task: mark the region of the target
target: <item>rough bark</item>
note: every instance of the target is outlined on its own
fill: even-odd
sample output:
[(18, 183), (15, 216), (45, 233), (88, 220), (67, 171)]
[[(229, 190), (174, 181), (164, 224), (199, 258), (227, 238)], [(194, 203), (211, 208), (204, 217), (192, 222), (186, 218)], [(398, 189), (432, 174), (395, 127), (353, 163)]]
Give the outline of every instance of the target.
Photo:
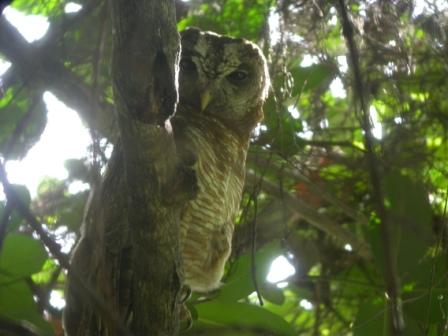
[(117, 0), (112, 2), (112, 13), (114, 32), (113, 73), (114, 92), (123, 152), (123, 159), (126, 185), (125, 189), (128, 206), (129, 237), (131, 245), (131, 272), (132, 276), (131, 311), (132, 316), (131, 329), (135, 334), (169, 335), (177, 334), (181, 283), (178, 271), (180, 263), (178, 245), (179, 208), (171, 197), (178, 174), (175, 146), (173, 138), (165, 124), (168, 117), (173, 114), (177, 103), (176, 70), (180, 50), (176, 22), (174, 1), (146, 0)]
[(177, 160), (175, 147), (167, 118), (174, 113), (177, 98), (176, 85), (176, 67), (179, 55), (179, 40), (176, 28), (174, 1), (142, 0), (116, 0), (111, 2), (114, 42), (112, 73), (120, 141), (116, 146), (103, 184), (92, 199), (90, 210), (85, 219), (83, 236), (73, 257), (73, 264), (101, 294), (119, 321), (111, 321), (85, 300), (79, 300), (77, 288), (69, 282), (65, 320), (68, 335), (121, 335), (125, 333), (137, 335), (173, 335), (178, 333), (181, 284), (181, 277), (179, 273), (178, 228), (179, 211), (185, 194), (182, 182), (182, 172)]

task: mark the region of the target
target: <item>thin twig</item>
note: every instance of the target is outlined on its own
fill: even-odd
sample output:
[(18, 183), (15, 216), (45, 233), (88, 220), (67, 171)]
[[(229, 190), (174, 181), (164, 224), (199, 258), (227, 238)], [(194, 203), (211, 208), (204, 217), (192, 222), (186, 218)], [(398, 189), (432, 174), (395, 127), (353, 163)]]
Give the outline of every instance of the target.
[(37, 107), (42, 101), (42, 97), (40, 95), (31, 99), (32, 101), (27, 111), (20, 120), (17, 124), (12, 134), (8, 140), (10, 140), (6, 144), (3, 153), (3, 157), (7, 160), (13, 150), (15, 145), (19, 142), (20, 135), (23, 134), (31, 119)]
[(378, 213), (379, 218), (381, 222), (381, 231), (383, 247), (385, 255), (385, 275), (387, 286), (387, 291), (389, 298), (389, 311), (391, 322), (391, 331), (393, 335), (403, 335), (404, 323), (400, 293), (399, 277), (396, 267), (396, 259), (393, 252), (391, 228), (386, 209), (383, 201), (384, 199), (381, 183), (380, 164), (374, 150), (374, 143), (371, 122), (368, 109), (367, 99), (367, 95), (362, 78), (358, 52), (354, 37), (353, 27), (348, 15), (344, 0), (338, 0), (343, 32), (348, 47), (354, 80), (353, 90), (356, 98), (360, 104), (360, 121), (364, 134), (364, 141), (372, 189), (372, 197)]
[(259, 290), (258, 283), (256, 276), (256, 260), (255, 256), (256, 250), (256, 244), (257, 222), (257, 216), (258, 208), (257, 197), (261, 190), (262, 183), (264, 176), (268, 171), (269, 166), (271, 162), (272, 156), (272, 151), (267, 160), (266, 169), (262, 171), (262, 172), (257, 183), (254, 184), (253, 191), (251, 197), (254, 201), (254, 216), (252, 224), (251, 247), (251, 270), (254, 287), (260, 306), (263, 306), (264, 304), (262, 297)]
[(254, 217), (252, 223), (252, 231), (251, 252), (251, 271), (252, 279), (257, 297), (259, 301), (260, 306), (263, 306), (264, 304), (262, 297), (262, 296), (259, 290), (258, 283), (256, 275), (256, 257), (255, 259), (256, 251), (256, 235), (257, 213), (257, 206), (258, 204), (256, 196), (254, 199)]
[(250, 244), (251, 250), (250, 248), (251, 258), (251, 276), (255, 291), (261, 307), (264, 303), (260, 292), (256, 275), (256, 242), (257, 220), (257, 214), (258, 210), (257, 205), (257, 196), (260, 191), (260, 185), (255, 185), (252, 190), (247, 203), (243, 210), (241, 218), (246, 218), (252, 201), (254, 204), (254, 216), (250, 224), (250, 228), (251, 232), (250, 235), (251, 239)]

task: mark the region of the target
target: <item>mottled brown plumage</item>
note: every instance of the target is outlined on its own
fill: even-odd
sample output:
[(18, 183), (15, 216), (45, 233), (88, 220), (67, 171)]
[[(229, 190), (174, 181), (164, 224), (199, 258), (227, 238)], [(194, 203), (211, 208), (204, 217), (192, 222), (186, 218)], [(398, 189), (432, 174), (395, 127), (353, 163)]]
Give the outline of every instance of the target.
[(245, 174), (245, 162), (251, 132), (262, 117), (262, 106), (267, 94), (269, 83), (266, 61), (258, 47), (252, 43), (242, 39), (236, 39), (194, 29), (188, 29), (182, 33), (182, 49), (180, 66), (179, 85), (180, 98), (177, 113), (173, 120), (177, 146), (181, 156), (193, 165), (197, 178), (199, 191), (197, 197), (187, 204), (181, 216), (181, 225), (180, 240), (185, 282), (195, 291), (208, 291), (218, 287), (224, 270), (224, 265), (230, 254), (234, 223), (240, 204)]

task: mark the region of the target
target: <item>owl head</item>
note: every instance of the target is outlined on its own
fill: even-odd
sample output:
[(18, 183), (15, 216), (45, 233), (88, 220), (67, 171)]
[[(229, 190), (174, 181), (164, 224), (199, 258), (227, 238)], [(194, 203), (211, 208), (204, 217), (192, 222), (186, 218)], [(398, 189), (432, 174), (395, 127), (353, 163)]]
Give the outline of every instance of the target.
[(267, 96), (269, 84), (269, 78), (266, 61), (259, 47), (247, 40), (219, 35), (212, 32), (204, 32), (194, 28), (188, 28), (181, 33), (181, 54), (179, 80), (179, 91), (180, 95), (179, 106), (193, 113), (200, 114), (215, 118), (230, 126), (242, 127), (250, 132), (262, 118), (262, 105)]

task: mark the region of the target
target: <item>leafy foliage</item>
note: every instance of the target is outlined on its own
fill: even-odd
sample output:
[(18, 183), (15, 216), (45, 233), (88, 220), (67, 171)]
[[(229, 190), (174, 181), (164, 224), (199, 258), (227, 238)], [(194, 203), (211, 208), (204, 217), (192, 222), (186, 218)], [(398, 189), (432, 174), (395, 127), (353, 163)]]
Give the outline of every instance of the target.
[(5, 317), (14, 320), (20, 321), (24, 320), (33, 324), (38, 331), (43, 335), (51, 335), (53, 331), (51, 327), (38, 312), (37, 306), (32, 297), (32, 293), (26, 282), (27, 278), (41, 269), (48, 255), (40, 242), (27, 236), (14, 234), (9, 234), (4, 240), (0, 257), (0, 314)]
[[(248, 179), (235, 234), (234, 247), (221, 288), (214, 293), (194, 294), (188, 303), (195, 323), (189, 335), (387, 335), (389, 322), (386, 267), (391, 261), (396, 267), (405, 325), (405, 335), (445, 335), (448, 321), (447, 255), (448, 145), (447, 60), (448, 12), (431, 1), (424, 11), (417, 12), (415, 1), (345, 1), (354, 27), (365, 96), (374, 125), (373, 152), (378, 159), (382, 195), (376, 195), (372, 183), (364, 132), (361, 125), (352, 64), (343, 34), (339, 5), (330, 1), (212, 0), (192, 0), (183, 4), (188, 10), (178, 23), (179, 29), (191, 26), (250, 39), (261, 45), (269, 62), (272, 86), (271, 93), (265, 105), (265, 118), (253, 138), (248, 163)], [(55, 40), (44, 45), (50, 55), (36, 73), (11, 77), (2, 93), (0, 104), (0, 155), (6, 159), (22, 158), (40, 136), (47, 121), (41, 98), (43, 88), (58, 89), (69, 105), (80, 101), (95, 112), (113, 104), (110, 71), (111, 34), (105, 6), (100, 5), (66, 25), (51, 24), (49, 36)], [(0, 316), (19, 323), (26, 322), (43, 335), (60, 334), (60, 311), (49, 302), (52, 290), (62, 290), (65, 280), (56, 262), (47, 253), (12, 204), (0, 203), (0, 235), (3, 239), (0, 252)], [(28, 205), (55, 238), (70, 247), (69, 241), (78, 233), (88, 192), (69, 194), (68, 183), (77, 180), (94, 186), (107, 157), (97, 137), (88, 159), (67, 161), (68, 180), (43, 180), (37, 197), (31, 200), (25, 186), (13, 186), (24, 204)], [(62, 11), (67, 1), (16, 1), (13, 6), (23, 12), (48, 16), (51, 23), (63, 22), (71, 17)], [(296, 273), (281, 284), (266, 281), (272, 261), (282, 254), (295, 267)], [(57, 60), (69, 74), (58, 74), (65, 84), (55, 88), (45, 64)], [(385, 206), (390, 236), (385, 237), (382, 217), (374, 200), (379, 197)], [(79, 114), (93, 131), (98, 128), (86, 114), (87, 110), (79, 109)], [(385, 242), (391, 240), (392, 254), (385, 253)], [(9, 59), (13, 65), (19, 65), (20, 59)], [(2, 55), (8, 47), (0, 45)]]
[[(12, 87), (8, 89), (0, 102), (0, 122), (3, 130), (0, 135), (0, 154), (11, 159), (22, 158), (30, 148), (39, 138), (44, 129), (46, 122), (46, 112), (42, 103), (37, 99), (34, 92), (25, 92), (19, 87)], [(21, 135), (11, 138), (11, 134), (16, 134), (20, 131)]]

